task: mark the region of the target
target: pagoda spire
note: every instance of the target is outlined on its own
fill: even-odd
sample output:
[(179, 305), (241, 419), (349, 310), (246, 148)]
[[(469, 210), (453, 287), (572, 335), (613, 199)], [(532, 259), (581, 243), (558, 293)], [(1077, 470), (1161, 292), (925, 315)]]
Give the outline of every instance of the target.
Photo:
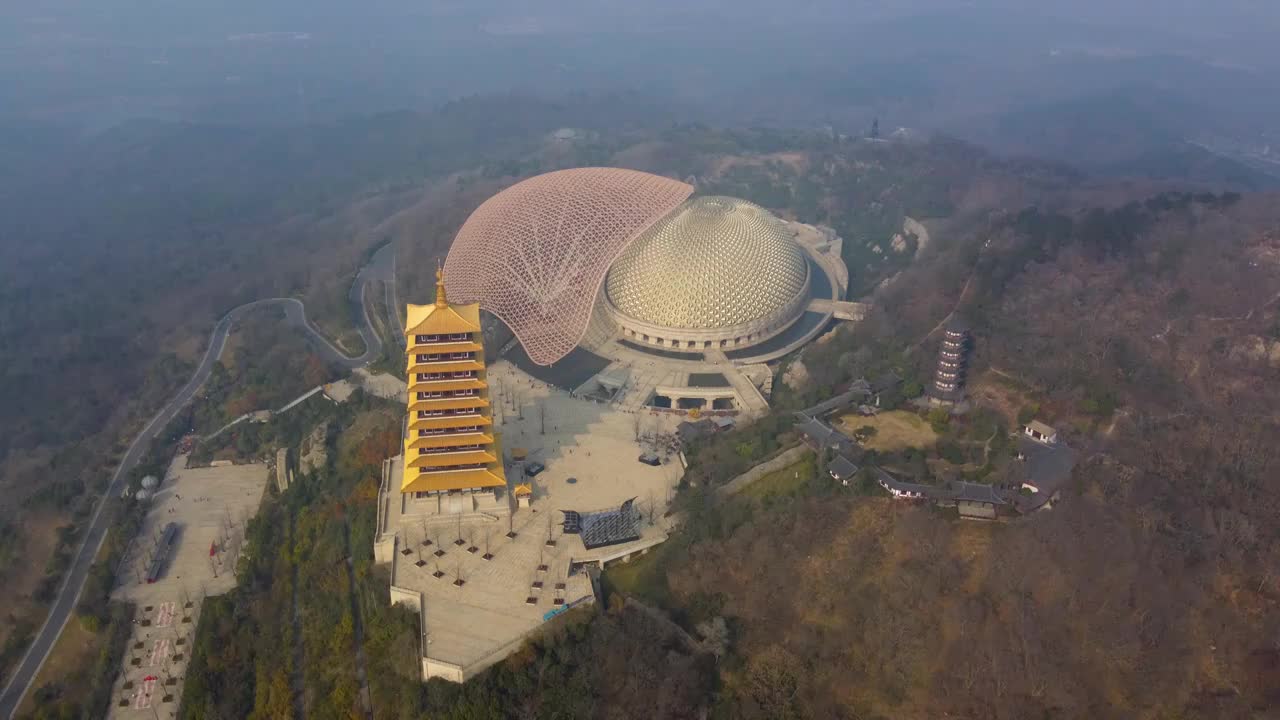
[(436, 306), (442, 308), (448, 306), (442, 266), (439, 260), (437, 260), (436, 285)]

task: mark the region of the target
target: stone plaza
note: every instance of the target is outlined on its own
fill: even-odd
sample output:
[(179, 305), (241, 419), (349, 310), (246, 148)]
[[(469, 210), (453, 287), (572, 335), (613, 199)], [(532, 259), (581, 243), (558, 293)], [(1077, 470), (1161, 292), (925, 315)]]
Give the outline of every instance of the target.
[[(544, 622), (570, 606), (595, 602), (592, 570), (608, 562), (624, 560), (665, 540), (670, 523), (665, 511), (683, 469), (671, 441), (679, 416), (648, 410), (626, 410), (615, 405), (580, 398), (528, 376), (509, 362), (499, 361), (489, 368), (495, 428), (501, 433), (509, 488), (499, 494), (503, 505), (497, 512), (414, 515), (410, 497), (398, 492), (403, 457), (387, 461), (379, 501), (379, 534), (375, 551), (378, 561), (391, 564), (391, 599), (417, 608), (421, 615), (423, 676), (463, 681), (508, 655)], [(564, 510), (583, 512), (613, 509), (632, 498), (641, 521), (638, 540), (587, 550), (579, 536), (563, 534)], [(530, 484), (533, 492), (526, 507), (513, 494), (518, 483)], [(641, 453), (656, 452), (661, 461), (656, 467), (638, 461)], [(523, 474), (536, 463), (544, 468), (531, 478)]]

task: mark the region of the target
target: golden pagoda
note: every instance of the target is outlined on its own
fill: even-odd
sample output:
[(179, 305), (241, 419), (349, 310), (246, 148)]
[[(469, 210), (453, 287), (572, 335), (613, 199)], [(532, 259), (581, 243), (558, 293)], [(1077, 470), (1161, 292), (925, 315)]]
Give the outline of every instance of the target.
[(400, 492), (423, 498), (434, 495), (507, 487), (499, 439), (493, 430), (478, 304), (452, 305), (447, 300), (442, 270), (436, 270), (436, 302), (431, 305), (407, 305), (406, 336), (408, 391), (408, 416), (403, 446), (404, 469)]

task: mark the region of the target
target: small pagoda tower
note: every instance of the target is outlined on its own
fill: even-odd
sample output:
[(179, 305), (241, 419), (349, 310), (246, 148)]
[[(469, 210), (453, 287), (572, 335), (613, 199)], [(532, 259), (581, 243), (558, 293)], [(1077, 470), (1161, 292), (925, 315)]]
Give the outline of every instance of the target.
[(960, 318), (953, 316), (944, 327), (933, 380), (929, 392), (930, 401), (935, 404), (950, 405), (962, 400), (966, 376), (968, 357), (971, 347), (969, 326)]
[(403, 474), (400, 490), (414, 514), (465, 513), (500, 508), (495, 492), (507, 488), (500, 440), (493, 426), (478, 304), (451, 304), (447, 298), (442, 270), (437, 270), (435, 304), (407, 306), (406, 336), (408, 391), (408, 413), (403, 444)]

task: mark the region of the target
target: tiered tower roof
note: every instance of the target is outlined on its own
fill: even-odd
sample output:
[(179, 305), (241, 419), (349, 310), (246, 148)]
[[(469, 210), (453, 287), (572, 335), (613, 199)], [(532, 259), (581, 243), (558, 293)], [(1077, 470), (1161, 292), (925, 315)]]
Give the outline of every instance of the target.
[(405, 466), (401, 489), (402, 493), (441, 492), (506, 486), (499, 436), (493, 432), (478, 303), (455, 305), (448, 302), (442, 272), (438, 270), (436, 302), (429, 305), (407, 305), (406, 356), (408, 375), (408, 416), (403, 443)]

